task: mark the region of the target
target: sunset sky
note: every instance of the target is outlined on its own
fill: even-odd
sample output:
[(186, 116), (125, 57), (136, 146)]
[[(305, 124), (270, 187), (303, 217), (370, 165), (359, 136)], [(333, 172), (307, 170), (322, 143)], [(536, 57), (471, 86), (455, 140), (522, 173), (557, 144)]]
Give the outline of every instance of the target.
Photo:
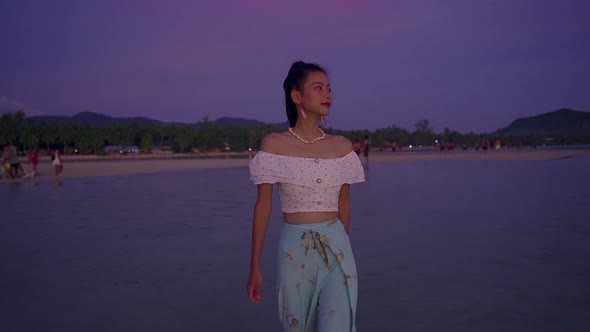
[(426, 117), (438, 132), (445, 127), (461, 131), (491, 131), (505, 126), (518, 117), (535, 115), (564, 107), (590, 111), (590, 1), (547, 0), (465, 0), (457, 1), (423, 0), (401, 1), (304, 0), (84, 1), (1, 1), (0, 3), (0, 112), (23, 110), (28, 114), (72, 115), (81, 111), (92, 111), (114, 116), (145, 116), (165, 121), (196, 122), (207, 114), (212, 120), (223, 116), (248, 118), (268, 122), (286, 121), (283, 103), (282, 82), (291, 63), (297, 59), (319, 63), (330, 71), (335, 100), (327, 125), (343, 129), (372, 129), (394, 125), (411, 129), (416, 121)]

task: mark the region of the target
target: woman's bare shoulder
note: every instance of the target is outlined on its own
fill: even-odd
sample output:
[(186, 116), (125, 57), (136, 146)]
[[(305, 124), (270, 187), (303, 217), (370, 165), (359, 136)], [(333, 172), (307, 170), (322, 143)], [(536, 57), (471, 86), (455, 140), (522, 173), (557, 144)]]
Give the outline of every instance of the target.
[(262, 138), (260, 146), (260, 150), (269, 153), (280, 154), (281, 150), (284, 145), (286, 136), (284, 132), (275, 132), (268, 134)]
[(353, 145), (351, 141), (347, 138), (345, 136), (339, 135), (330, 135), (330, 138), (335, 149), (336, 150), (338, 151), (340, 155), (345, 155), (351, 151), (353, 150)]

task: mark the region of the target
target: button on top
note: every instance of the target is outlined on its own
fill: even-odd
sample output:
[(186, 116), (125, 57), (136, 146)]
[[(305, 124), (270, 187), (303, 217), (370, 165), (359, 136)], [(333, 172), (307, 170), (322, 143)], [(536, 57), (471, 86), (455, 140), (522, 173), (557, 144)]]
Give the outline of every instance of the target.
[(317, 183), (321, 183), (322, 181), (322, 179), (317, 179), (316, 181)]
[(319, 163), (319, 159), (315, 159), (315, 162), (318, 163)]
[(317, 203), (318, 205), (323, 203), (321, 202), (323, 201), (318, 201)]

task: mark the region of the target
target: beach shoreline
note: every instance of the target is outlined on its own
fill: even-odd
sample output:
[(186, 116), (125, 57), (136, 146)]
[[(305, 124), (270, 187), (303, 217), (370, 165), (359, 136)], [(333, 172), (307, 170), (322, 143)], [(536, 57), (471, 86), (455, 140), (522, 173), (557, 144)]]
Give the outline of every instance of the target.
[[(26, 179), (21, 178), (10, 180), (3, 178), (0, 183), (7, 183), (27, 181), (44, 181), (58, 179), (63, 179), (127, 175), (212, 169), (247, 167), (254, 152), (233, 152), (229, 153), (169, 155), (105, 156), (63, 156), (64, 170), (59, 177), (54, 176), (52, 164), (49, 157), (42, 157), (37, 167), (37, 173), (34, 178)], [(440, 152), (383, 152), (370, 154), (370, 164), (391, 162), (431, 161), (440, 160), (501, 160), (505, 161), (532, 160), (549, 160), (585, 156), (590, 156), (590, 150), (551, 150), (537, 149), (539, 150), (511, 151), (495, 151), (481, 152), (471, 151), (465, 152), (459, 151), (438, 153)], [(28, 171), (32, 166), (23, 161), (22, 166)]]

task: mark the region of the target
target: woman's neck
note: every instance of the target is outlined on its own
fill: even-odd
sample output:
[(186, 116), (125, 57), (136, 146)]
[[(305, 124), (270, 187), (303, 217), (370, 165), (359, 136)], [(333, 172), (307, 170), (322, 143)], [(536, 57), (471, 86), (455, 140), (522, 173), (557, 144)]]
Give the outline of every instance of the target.
[(298, 117), (296, 125), (293, 128), (294, 131), (299, 134), (302, 138), (307, 139), (313, 139), (319, 136), (321, 133), (319, 130), (320, 117), (313, 115), (308, 115), (304, 120), (302, 117)]

